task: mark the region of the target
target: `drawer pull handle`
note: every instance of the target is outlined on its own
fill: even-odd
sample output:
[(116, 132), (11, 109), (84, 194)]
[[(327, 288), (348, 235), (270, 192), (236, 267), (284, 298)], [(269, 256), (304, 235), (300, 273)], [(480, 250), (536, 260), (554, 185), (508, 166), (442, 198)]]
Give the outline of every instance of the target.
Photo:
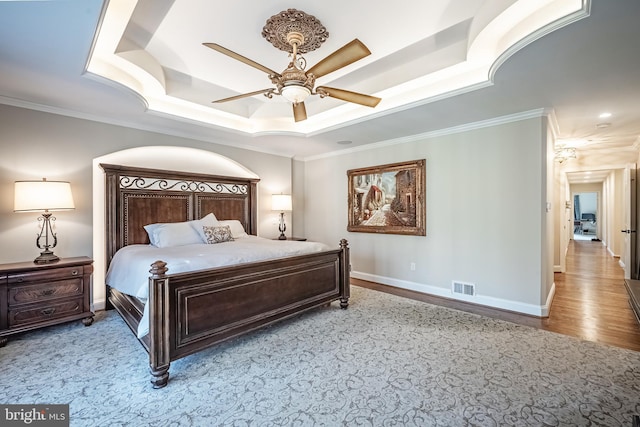
[(55, 293), (55, 289), (51, 288), (52, 289), (47, 289), (42, 291), (42, 295), (45, 296), (49, 296)]
[(50, 316), (54, 314), (56, 310), (55, 308), (51, 307), (50, 308), (46, 308), (41, 310), (41, 314), (42, 314), (46, 316)]
[(73, 270), (71, 274), (74, 276), (78, 275), (78, 270)]

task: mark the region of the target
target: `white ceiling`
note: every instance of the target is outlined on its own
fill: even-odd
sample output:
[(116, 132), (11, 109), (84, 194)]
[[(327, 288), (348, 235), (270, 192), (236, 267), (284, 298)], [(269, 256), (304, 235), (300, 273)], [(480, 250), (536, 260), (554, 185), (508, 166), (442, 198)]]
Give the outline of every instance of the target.
[[(310, 157), (369, 144), (427, 134), (474, 123), (552, 112), (558, 138), (582, 140), (578, 153), (595, 152), (607, 161), (600, 169), (618, 168), (635, 151), (640, 131), (640, 85), (637, 78), (640, 67), (640, 2), (633, 0), (429, 0), (347, 2), (334, 0), (294, 2), (285, 1), (129, 0), (54, 0), (46, 1), (0, 1), (0, 103), (8, 104), (301, 158)], [(326, 28), (330, 36), (318, 50), (304, 55), (310, 67), (354, 38), (359, 38), (373, 54), (320, 79), (318, 83), (378, 96), (384, 100), (374, 109), (318, 96), (307, 99), (308, 121), (294, 123), (288, 102), (259, 95), (223, 104), (212, 104), (211, 100), (272, 87), (266, 74), (201, 45), (205, 42), (217, 43), (277, 71), (284, 69), (290, 59), (261, 36), (262, 27), (270, 16), (293, 7), (315, 16)], [(598, 118), (605, 110), (613, 115), (607, 119)], [(602, 129), (596, 126), (603, 122), (612, 124)]]

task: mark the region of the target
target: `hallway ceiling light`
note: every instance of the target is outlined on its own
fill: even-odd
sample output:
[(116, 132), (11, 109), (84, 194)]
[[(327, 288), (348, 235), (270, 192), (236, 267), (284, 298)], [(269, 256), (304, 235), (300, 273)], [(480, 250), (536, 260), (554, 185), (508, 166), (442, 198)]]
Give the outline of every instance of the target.
[(554, 157), (555, 160), (562, 164), (564, 162), (569, 159), (577, 158), (576, 157), (576, 148), (574, 147), (560, 147), (555, 150)]

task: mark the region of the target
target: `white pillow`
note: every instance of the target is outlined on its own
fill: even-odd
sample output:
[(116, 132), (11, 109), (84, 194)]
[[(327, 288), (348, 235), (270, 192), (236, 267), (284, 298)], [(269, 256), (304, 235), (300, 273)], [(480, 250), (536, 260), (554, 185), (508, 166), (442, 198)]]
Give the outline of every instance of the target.
[(219, 222), (213, 213), (210, 213), (198, 220), (190, 221), (190, 224), (200, 237), (201, 241), (200, 243), (207, 243), (207, 237), (205, 234), (203, 227), (209, 227), (220, 226)]
[(190, 222), (182, 222), (178, 223), (167, 223), (151, 224), (144, 227), (148, 234), (151, 244), (158, 247), (165, 247), (186, 245), (190, 244), (203, 243), (202, 239), (190, 224)]
[(164, 247), (179, 246), (193, 244), (206, 243), (202, 226), (214, 226), (218, 224), (214, 214), (211, 213), (199, 220), (174, 223), (165, 223), (149, 224), (144, 227), (149, 237), (151, 244), (158, 247)]
[(242, 223), (238, 220), (220, 220), (218, 225), (222, 226), (227, 225), (230, 227), (232, 236), (235, 239), (249, 236), (244, 229)]

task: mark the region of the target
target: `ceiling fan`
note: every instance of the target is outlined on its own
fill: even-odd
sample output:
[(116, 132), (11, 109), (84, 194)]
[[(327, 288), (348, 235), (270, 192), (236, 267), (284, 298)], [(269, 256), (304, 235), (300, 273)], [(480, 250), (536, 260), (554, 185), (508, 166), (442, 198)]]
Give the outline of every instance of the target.
[(254, 61), (215, 43), (203, 43), (203, 45), (260, 70), (266, 73), (275, 87), (260, 90), (213, 101), (215, 103), (226, 102), (262, 94), (269, 98), (279, 94), (292, 103), (294, 119), (298, 122), (308, 119), (304, 102), (310, 95), (318, 95), (322, 98), (329, 97), (370, 107), (374, 107), (380, 102), (381, 98), (346, 90), (323, 86), (314, 87), (316, 79), (353, 63), (371, 54), (368, 48), (359, 40), (355, 39), (326, 57), (305, 72), (306, 60), (299, 55), (316, 49), (328, 38), (328, 33), (316, 18), (296, 9), (289, 9), (269, 18), (261, 34), (278, 49), (289, 52), (292, 58), (287, 68), (279, 73)]

